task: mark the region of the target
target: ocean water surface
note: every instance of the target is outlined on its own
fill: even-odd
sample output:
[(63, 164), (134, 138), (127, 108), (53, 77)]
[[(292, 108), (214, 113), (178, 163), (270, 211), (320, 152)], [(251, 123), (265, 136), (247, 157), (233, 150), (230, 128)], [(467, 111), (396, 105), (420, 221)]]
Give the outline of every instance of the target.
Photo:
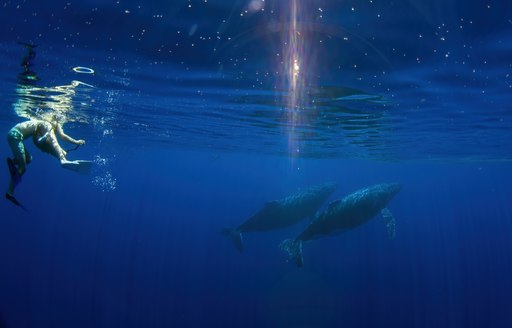
[[(81, 1), (0, 1), (0, 105), (0, 130), (5, 134), (18, 122), (56, 115), (65, 119), (65, 133), (87, 142), (80, 148), (60, 141), (70, 158), (94, 161), (89, 176), (62, 169), (56, 159), (39, 151), (28, 138), (25, 143), (33, 159), (14, 194), (25, 210), (6, 200), (0, 202), (0, 327), (468, 327), (509, 327), (512, 323), (510, 308), (512, 261), (512, 21), (511, 1), (325, 1), (321, 0)], [(298, 268), (279, 247), (283, 239), (297, 237), (309, 224), (307, 219), (281, 230), (243, 233), (244, 250), (241, 254), (221, 232), (224, 227), (237, 227), (268, 203), (324, 182), (334, 182), (337, 188), (319, 210), (357, 190), (380, 183), (399, 182), (403, 188), (387, 205), (395, 220), (396, 238), (389, 238), (385, 220), (379, 215), (353, 230), (303, 243), (304, 267)], [(0, 182), (7, 189), (10, 173), (5, 165)], [(3, 158), (13, 156), (5, 140), (0, 148)]]

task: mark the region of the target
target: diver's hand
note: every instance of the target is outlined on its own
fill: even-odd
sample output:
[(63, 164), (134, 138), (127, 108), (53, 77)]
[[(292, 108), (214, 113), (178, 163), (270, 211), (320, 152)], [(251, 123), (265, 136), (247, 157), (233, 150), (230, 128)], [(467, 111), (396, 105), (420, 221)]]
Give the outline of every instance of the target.
[(77, 145), (81, 145), (80, 146), (85, 144), (85, 140), (80, 139), (82, 140), (77, 140), (76, 143)]

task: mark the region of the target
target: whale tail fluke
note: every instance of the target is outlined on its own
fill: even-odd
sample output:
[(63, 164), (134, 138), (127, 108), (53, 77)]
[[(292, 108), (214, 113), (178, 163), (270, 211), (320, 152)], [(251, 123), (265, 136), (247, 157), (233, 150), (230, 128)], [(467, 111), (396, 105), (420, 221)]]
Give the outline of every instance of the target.
[(286, 239), (279, 245), (280, 249), (288, 253), (289, 257), (294, 260), (296, 264), (299, 268), (303, 266), (302, 240), (290, 239)]
[(238, 251), (241, 253), (243, 252), (243, 246), (242, 235), (240, 231), (235, 228), (225, 228), (220, 232), (224, 235), (228, 236), (231, 240)]

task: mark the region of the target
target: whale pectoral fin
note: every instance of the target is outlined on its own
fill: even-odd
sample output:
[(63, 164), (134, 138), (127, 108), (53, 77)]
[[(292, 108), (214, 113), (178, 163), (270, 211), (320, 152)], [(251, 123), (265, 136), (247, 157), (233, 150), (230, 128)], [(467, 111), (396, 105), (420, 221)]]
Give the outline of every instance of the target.
[(234, 245), (237, 250), (241, 253), (243, 252), (243, 244), (242, 235), (240, 231), (236, 229), (232, 228), (225, 228), (220, 232), (225, 235), (226, 235), (230, 238)]
[(388, 208), (385, 208), (381, 210), (381, 214), (385, 221), (386, 226), (388, 235), (388, 239), (391, 240), (395, 238), (396, 236), (396, 221), (394, 217)]
[(279, 246), (283, 251), (287, 252), (290, 259), (294, 260), (297, 267), (302, 267), (303, 265), (302, 240), (288, 239), (287, 239), (282, 242), (281, 242)]

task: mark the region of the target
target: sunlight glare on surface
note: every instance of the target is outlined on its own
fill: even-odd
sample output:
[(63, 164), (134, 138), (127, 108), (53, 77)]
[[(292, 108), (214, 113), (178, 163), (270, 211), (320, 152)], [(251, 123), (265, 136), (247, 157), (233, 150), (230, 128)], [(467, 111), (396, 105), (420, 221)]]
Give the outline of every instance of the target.
[(289, 16), (284, 18), (288, 24), (283, 42), (283, 46), (285, 78), (285, 84), (284, 89), (286, 92), (284, 104), (286, 108), (286, 112), (288, 145), (288, 150), (292, 158), (300, 153), (300, 144), (297, 142), (296, 131), (299, 125), (303, 123), (301, 119), (301, 111), (305, 110), (306, 98), (306, 79), (300, 67), (306, 67), (305, 38), (305, 34), (301, 31), (302, 9), (300, 0), (290, 0)]

